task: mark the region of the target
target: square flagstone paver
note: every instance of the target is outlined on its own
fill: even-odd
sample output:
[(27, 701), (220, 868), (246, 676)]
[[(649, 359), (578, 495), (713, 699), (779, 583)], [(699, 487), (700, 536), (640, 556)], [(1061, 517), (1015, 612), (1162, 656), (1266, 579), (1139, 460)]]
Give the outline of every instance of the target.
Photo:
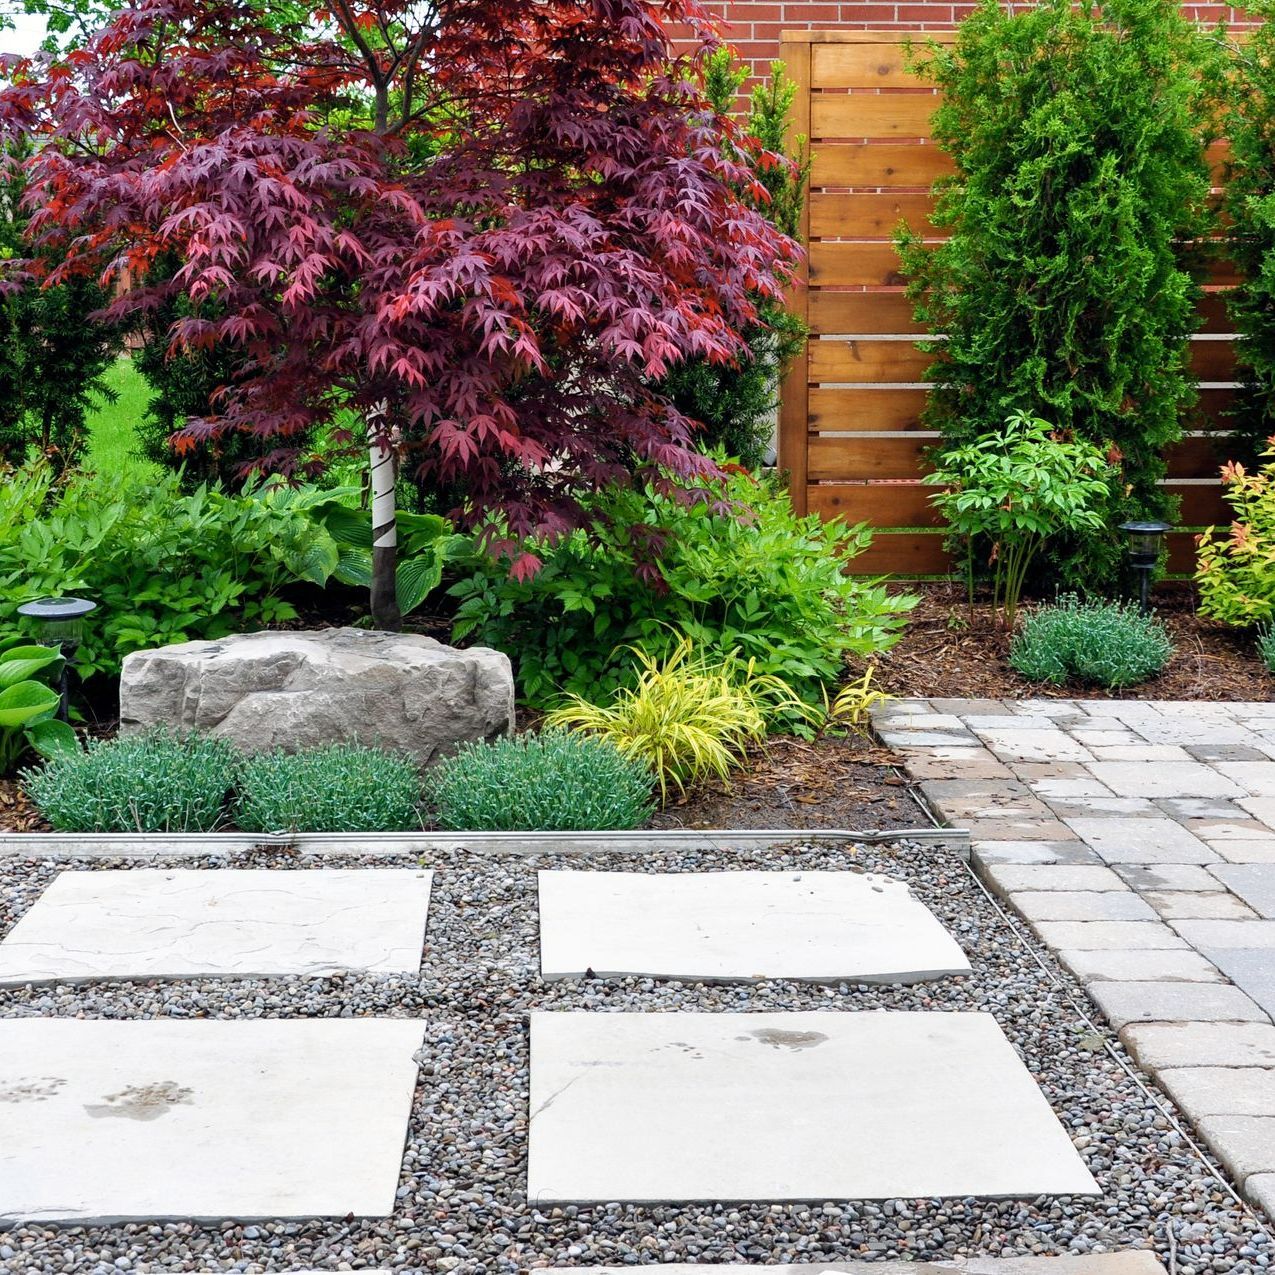
[(1239, 762), (1223, 761), (1215, 763), (1216, 769), (1243, 788), (1248, 795), (1256, 797), (1275, 797), (1275, 761)]
[(1245, 1195), (1265, 1212), (1268, 1217), (1275, 1218), (1275, 1173), (1251, 1174), (1244, 1184)]
[(1011, 895), (1011, 902), (1028, 921), (1154, 921), (1157, 915), (1153, 908), (1133, 891), (1024, 891)]
[(1185, 762), (1147, 760), (1143, 761), (1094, 761), (1090, 768), (1097, 779), (1119, 796), (1134, 797), (1220, 797), (1243, 796), (1244, 789), (1218, 772), (1213, 766), (1191, 761)]
[(1195, 1124), (1217, 1156), (1237, 1181), (1243, 1184), (1250, 1175), (1261, 1173), (1275, 1173), (1275, 1115), (1255, 1116), (1221, 1115), (1199, 1119)]
[[(1104, 1275), (1165, 1275), (1164, 1267), (1152, 1251), (1132, 1250), (1127, 1252), (1047, 1257), (969, 1257), (948, 1261), (915, 1261), (897, 1260), (832, 1263), (820, 1261), (794, 1265), (759, 1265), (729, 1264), (722, 1267), (723, 1271), (762, 1275), (954, 1275)], [(542, 1275), (630, 1275), (634, 1267), (575, 1267), (546, 1268)], [(664, 1263), (658, 1268), (670, 1275), (704, 1275), (704, 1265)]]
[(980, 863), (986, 865), (1014, 864), (1029, 865), (1049, 865), (1102, 866), (1102, 859), (1080, 839), (1057, 841), (983, 841), (973, 838), (971, 845), (973, 857)]
[(1104, 866), (1066, 865), (1003, 864), (988, 866), (984, 873), (991, 884), (1002, 893), (1017, 891), (1126, 891), (1130, 888), (1112, 869)]
[(1275, 864), (1275, 837), (1267, 836), (1259, 839), (1227, 840), (1216, 842), (1213, 847), (1224, 862), (1234, 863), (1252, 863)]
[(1072, 830), (1108, 863), (1175, 863), (1198, 864), (1218, 862), (1222, 857), (1173, 819), (1146, 817), (1123, 818), (1119, 817), (1074, 817), (1067, 821)]
[(1071, 761), (1092, 762), (1090, 751), (1057, 727), (1037, 728), (1036, 727), (988, 728), (978, 731), (979, 735), (1001, 760), (1025, 762)]
[(1255, 1023), (1178, 1022), (1171, 1023), (1130, 1024), (1121, 1031), (1120, 1038), (1143, 1068), (1157, 1072), (1170, 1067), (1275, 1067), (1275, 1025)]
[(423, 1033), (420, 1020), (382, 1018), (274, 1020), (123, 1021), (27, 1018), (0, 1021), (0, 1104), (4, 1130), (0, 1156), (0, 1218), (88, 1223), (138, 1219), (200, 1220), (389, 1216), (397, 1188)]
[(421, 869), (356, 869), (272, 870), (141, 869), (61, 872), (0, 945), (0, 983), (106, 979), (311, 975), (346, 969), (411, 973), (419, 970), (433, 874)]
[(1094, 950), (1127, 950), (1186, 949), (1189, 945), (1165, 924), (1158, 921), (1044, 921), (1033, 923), (1033, 927), (1043, 942), (1055, 949)]
[(1094, 981), (1087, 985), (1087, 990), (1114, 1029), (1118, 1029), (1131, 1022), (1174, 1022), (1186, 1020), (1220, 1022), (1269, 1022), (1262, 1010), (1237, 987), (1220, 983), (1163, 982), (1133, 981), (1128, 982)]
[(1256, 914), (1239, 899), (1226, 890), (1197, 892), (1174, 890), (1170, 891), (1148, 891), (1142, 896), (1155, 910), (1158, 915), (1167, 920), (1188, 919), (1256, 919)]
[(1023, 1064), (990, 1014), (941, 1012), (641, 1013), (532, 1013), (528, 1202), (791, 1201), (968, 1196), (1015, 1197), (1042, 1194), (1097, 1194), (1098, 1187)]
[(1245, 864), (1239, 865), (1225, 864), (1216, 866), (1211, 870), (1214, 876), (1248, 904), (1259, 915), (1267, 919), (1275, 918), (1275, 864)]
[(1236, 948), (1205, 949), (1205, 955), (1230, 979), (1264, 1009), (1269, 1016), (1275, 1019), (1275, 948), (1244, 949)]
[(1161, 1072), (1157, 1080), (1186, 1116), (1194, 1122), (1205, 1116), (1229, 1115), (1268, 1115), (1275, 1111), (1275, 1068), (1239, 1068), (1210, 1067), (1206, 1068), (1170, 1068)]
[(1211, 873), (1208, 867), (1188, 864), (1115, 864), (1111, 870), (1123, 881), (1136, 890), (1161, 893), (1182, 891), (1193, 892), (1224, 892), (1225, 888)]
[(1221, 972), (1200, 954), (1189, 950), (1061, 950), (1057, 955), (1062, 964), (1085, 985), (1098, 980), (1159, 982), (1180, 981), (1194, 983), (1221, 983), (1225, 981)]
[(1258, 919), (1254, 920), (1184, 920), (1172, 922), (1173, 928), (1193, 946), (1204, 951), (1225, 948), (1267, 949), (1272, 951), (1272, 960), (1275, 960), (1275, 921)]
[(589, 871), (543, 871), (539, 873), (542, 975), (547, 979), (629, 975), (690, 979), (750, 981), (775, 977), (815, 981), (912, 981), (970, 972), (969, 962), (959, 945), (903, 882), (875, 874), (828, 871), (789, 872), (759, 871), (672, 874)]

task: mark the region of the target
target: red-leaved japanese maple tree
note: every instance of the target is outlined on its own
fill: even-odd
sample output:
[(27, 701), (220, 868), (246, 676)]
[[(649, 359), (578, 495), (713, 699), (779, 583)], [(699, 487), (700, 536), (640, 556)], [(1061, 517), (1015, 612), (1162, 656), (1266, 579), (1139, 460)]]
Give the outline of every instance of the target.
[[(277, 440), (266, 464), (284, 474), (306, 470), (295, 442), (317, 425), (338, 431), (353, 411), (367, 433), (373, 500), (373, 618), (394, 628), (395, 470), (410, 464), (424, 480), (465, 495), (454, 515), (512, 558), (516, 574), (536, 570), (534, 554), (513, 551), (527, 536), (562, 533), (582, 519), (578, 496), (600, 485), (661, 469), (686, 477), (712, 468), (693, 448), (693, 428), (650, 385), (685, 356), (725, 361), (747, 356), (738, 332), (757, 319), (756, 298), (777, 296), (797, 250), (740, 196), (760, 196), (748, 166), (733, 160), (734, 126), (705, 105), (694, 72), (717, 38), (698, 0), (330, 0), (316, 11), (281, 0), (134, 0), (85, 46), (58, 59), (16, 63), (0, 99), (0, 129), (36, 143), (26, 167), (32, 234), (53, 262), (53, 281), (84, 270), (143, 282), (120, 292), (115, 318), (141, 323), (178, 292), (186, 299), (167, 336), (173, 349), (232, 348), (238, 373), (219, 395), (216, 415), (188, 421), (183, 437), (193, 440), (240, 429)], [(697, 51), (674, 57), (669, 24), (692, 31)]]

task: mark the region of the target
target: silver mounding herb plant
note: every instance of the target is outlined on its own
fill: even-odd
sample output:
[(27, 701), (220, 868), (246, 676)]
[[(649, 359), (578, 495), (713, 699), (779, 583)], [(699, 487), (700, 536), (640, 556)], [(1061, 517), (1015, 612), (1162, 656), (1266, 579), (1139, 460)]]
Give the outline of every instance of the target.
[(1061, 686), (1069, 681), (1115, 689), (1140, 683), (1160, 673), (1173, 654), (1173, 645), (1161, 622), (1128, 603), (1082, 599), (1069, 595), (1029, 616), (1011, 646), (1010, 664), (1027, 679)]
[(228, 802), (242, 758), (229, 742), (206, 736), (180, 735), (156, 728), (142, 733), (89, 742), (84, 750), (58, 754), (40, 768), (21, 772), (23, 788), (46, 820), (59, 832), (210, 832), (226, 822)]
[(242, 763), (235, 823), (245, 832), (380, 832), (420, 830), (421, 778), (416, 762), (409, 756), (368, 746), (339, 742), (290, 753), (279, 750), (253, 755)]
[(548, 730), (462, 746), (454, 757), (439, 762), (426, 773), (426, 789), (437, 810), (437, 826), (447, 830), (518, 831), (624, 830), (642, 826), (654, 810), (654, 775), (646, 762), (622, 754), (612, 743), (561, 730)]

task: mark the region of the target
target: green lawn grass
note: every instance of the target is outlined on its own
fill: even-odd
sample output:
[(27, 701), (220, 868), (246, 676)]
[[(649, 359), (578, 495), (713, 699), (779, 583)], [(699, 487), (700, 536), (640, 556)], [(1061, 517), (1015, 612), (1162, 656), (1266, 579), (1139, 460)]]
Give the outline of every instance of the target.
[(121, 477), (127, 473), (148, 477), (159, 476), (159, 467), (142, 457), (138, 451), (137, 428), (146, 411), (149, 395), (148, 386), (128, 356), (124, 354), (107, 373), (106, 380), (119, 396), (114, 404), (103, 404), (88, 415), (88, 445), (85, 457), (85, 466), (96, 471)]

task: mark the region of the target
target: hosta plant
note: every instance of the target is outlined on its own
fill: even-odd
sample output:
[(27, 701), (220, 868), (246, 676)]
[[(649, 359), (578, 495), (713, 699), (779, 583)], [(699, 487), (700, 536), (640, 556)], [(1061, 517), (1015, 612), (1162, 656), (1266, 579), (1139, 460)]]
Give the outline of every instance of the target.
[(426, 789), (436, 809), (435, 823), (448, 830), (526, 831), (625, 830), (641, 826), (653, 811), (654, 778), (649, 767), (640, 759), (623, 755), (612, 743), (556, 729), (548, 729), (538, 734), (525, 734), (464, 745), (455, 756), (438, 762), (426, 774)]
[(683, 639), (661, 660), (639, 649), (632, 652), (638, 667), (635, 683), (620, 688), (610, 703), (598, 704), (576, 694), (546, 716), (547, 724), (584, 732), (611, 744), (627, 756), (642, 760), (655, 773), (664, 801), (671, 785), (680, 792), (709, 776), (724, 779), (743, 762), (747, 748), (764, 740), (769, 721), (803, 706), (783, 679), (758, 672), (753, 661), (745, 661), (734, 651), (723, 658), (700, 654), (689, 639)]
[(241, 760), (235, 749), (225, 741), (205, 736), (179, 735), (158, 729), (111, 739), (90, 741), (85, 750), (59, 754), (41, 767), (22, 771), (23, 788), (43, 817), (59, 832), (209, 832), (226, 822), (227, 804)]
[(289, 754), (278, 750), (249, 757), (243, 762), (235, 820), (240, 828), (252, 832), (353, 832), (408, 831), (420, 828), (421, 777), (413, 758), (371, 747), (347, 743), (334, 743)]
[(61, 698), (54, 686), (63, 668), (64, 658), (57, 649), (30, 643), (19, 636), (0, 640), (0, 776), (9, 774), (26, 753), (32, 750), (48, 758), (79, 749), (71, 726), (55, 717)]
[(1254, 471), (1239, 463), (1229, 463), (1221, 469), (1225, 499), (1232, 509), (1232, 523), (1225, 529), (1209, 528), (1199, 537), (1196, 578), (1200, 614), (1236, 627), (1272, 622), (1275, 617), (1275, 439), (1271, 439), (1263, 452), (1263, 465)]
[(1136, 684), (1160, 673), (1174, 650), (1162, 623), (1129, 604), (1064, 596), (1056, 605), (1044, 607), (1028, 617), (1011, 645), (1010, 664), (1027, 679), (1059, 686), (1071, 681), (1114, 689)]

